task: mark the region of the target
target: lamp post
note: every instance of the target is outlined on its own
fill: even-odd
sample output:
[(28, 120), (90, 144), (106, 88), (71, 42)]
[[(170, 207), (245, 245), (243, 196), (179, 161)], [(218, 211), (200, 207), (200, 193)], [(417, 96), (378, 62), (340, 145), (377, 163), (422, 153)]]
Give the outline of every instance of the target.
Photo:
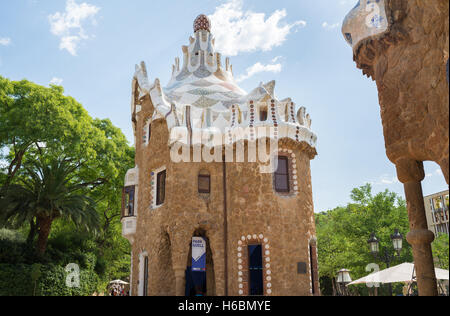
[(346, 269), (343, 269), (339, 271), (337, 276), (337, 280), (336, 280), (339, 286), (338, 289), (338, 296), (349, 296), (348, 293), (347, 285), (352, 282), (352, 280), (350, 276), (350, 271)]
[[(400, 255), (403, 245), (403, 235), (396, 228), (394, 232), (390, 237), (393, 244), (394, 252), (392, 253), (389, 252), (387, 247), (383, 247), (383, 251), (380, 252), (380, 242), (374, 233), (372, 233), (368, 242), (371, 252), (374, 258), (386, 263), (387, 268), (390, 268), (390, 266), (395, 257)], [(389, 289), (391, 297), (393, 295), (392, 286), (393, 285), (389, 284)]]

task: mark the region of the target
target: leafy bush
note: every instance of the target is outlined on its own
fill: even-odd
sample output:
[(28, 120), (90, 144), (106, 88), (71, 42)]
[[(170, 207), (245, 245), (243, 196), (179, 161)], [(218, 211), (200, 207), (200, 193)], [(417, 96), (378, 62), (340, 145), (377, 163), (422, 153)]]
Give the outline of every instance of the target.
[(25, 242), (25, 238), (23, 236), (19, 231), (6, 229), (0, 229), (0, 240), (7, 240), (15, 242)]
[(33, 286), (31, 278), (31, 266), (19, 264), (20, 265), (0, 264), (0, 296), (31, 296), (33, 293)]
[(66, 279), (68, 275), (63, 266), (47, 265), (40, 267), (41, 274), (36, 283), (36, 289), (34, 289), (34, 283), (32, 279), (33, 265), (20, 265), (0, 264), (0, 296), (32, 296), (34, 293), (38, 296), (89, 296), (98, 290), (99, 278), (93, 270), (80, 270), (80, 288), (71, 288), (66, 286)]
[(21, 239), (8, 233), (0, 236), (0, 263), (19, 264), (24, 264), (33, 263), (34, 259), (34, 251)]

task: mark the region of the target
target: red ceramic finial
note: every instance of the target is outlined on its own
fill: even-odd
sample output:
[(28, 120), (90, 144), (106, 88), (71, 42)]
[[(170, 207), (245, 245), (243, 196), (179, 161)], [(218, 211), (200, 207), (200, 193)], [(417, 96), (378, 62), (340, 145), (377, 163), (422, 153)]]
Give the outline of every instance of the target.
[(206, 15), (202, 14), (195, 19), (194, 24), (194, 32), (196, 32), (200, 30), (205, 30), (209, 32), (210, 32), (211, 27), (211, 23), (209, 19)]

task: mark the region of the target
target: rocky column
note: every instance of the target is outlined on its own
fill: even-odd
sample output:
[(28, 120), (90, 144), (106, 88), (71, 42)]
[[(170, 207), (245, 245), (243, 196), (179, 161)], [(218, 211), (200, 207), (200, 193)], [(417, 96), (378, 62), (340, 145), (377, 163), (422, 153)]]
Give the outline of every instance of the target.
[(422, 187), (421, 182), (425, 177), (423, 163), (408, 159), (402, 159), (396, 162), (398, 178), (404, 185), (405, 192), (410, 223), (410, 231), (407, 236), (407, 240), (411, 245), (413, 249), (413, 255), (415, 259), (415, 265), (419, 295), (422, 296), (438, 296), (437, 284), (432, 253), (431, 244), (434, 239), (434, 234), (428, 230)]

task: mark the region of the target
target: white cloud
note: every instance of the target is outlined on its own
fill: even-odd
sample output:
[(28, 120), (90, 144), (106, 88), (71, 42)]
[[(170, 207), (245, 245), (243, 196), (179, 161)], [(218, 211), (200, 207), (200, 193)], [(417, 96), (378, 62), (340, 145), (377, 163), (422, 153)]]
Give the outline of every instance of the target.
[(71, 55), (76, 56), (77, 54), (78, 43), (80, 42), (81, 38), (78, 36), (65, 36), (61, 38), (59, 49), (62, 50), (64, 49), (68, 51)]
[[(376, 185), (391, 185), (400, 184), (400, 182), (397, 177), (398, 176), (388, 174), (384, 174), (374, 181), (370, 181), (371, 184)], [(429, 172), (425, 174), (425, 179), (433, 178), (437, 176), (442, 176), (442, 170), (438, 169), (434, 171), (436, 172)]]
[(246, 74), (239, 76), (236, 80), (237, 82), (241, 82), (250, 78), (259, 73), (264, 72), (268, 72), (277, 73), (281, 72), (282, 68), (282, 66), (280, 63), (276, 64), (270, 64), (264, 65), (259, 62), (257, 62), (257, 63), (250, 67), (246, 69)]
[(3, 46), (9, 46), (11, 43), (11, 39), (9, 38), (0, 38), (0, 45)]
[(63, 79), (55, 77), (53, 77), (49, 83), (52, 85), (55, 85), (60, 86), (62, 84), (63, 80)]
[(381, 176), (375, 181), (368, 181), (373, 185), (390, 185), (399, 184), (400, 182), (398, 179), (394, 174), (394, 176), (387, 174), (385, 174)]
[(220, 5), (210, 17), (212, 24), (212, 32), (216, 38), (216, 49), (224, 55), (235, 56), (240, 52), (269, 51), (278, 46), (281, 46), (293, 29), (306, 26), (306, 21), (297, 21), (291, 24), (281, 23), (287, 15), (286, 9), (277, 10), (268, 17), (263, 13), (257, 13), (250, 11), (243, 11), (243, 0), (230, 0), (224, 4)]
[(322, 25), (323, 28), (326, 29), (331, 29), (329, 30), (337, 28), (341, 25), (340, 23), (330, 24), (328, 22), (324, 22)]
[(95, 17), (101, 8), (87, 3), (76, 4), (75, 0), (67, 0), (66, 3), (65, 13), (57, 12), (49, 16), (49, 20), (51, 28), (51, 33), (59, 37), (60, 39), (60, 44), (59, 48), (62, 50), (67, 50), (71, 55), (76, 56), (78, 46), (81, 40), (85, 40), (90, 38), (85, 32), (83, 25), (83, 21), (90, 19), (94, 25), (95, 23)]
[(273, 58), (271, 62), (274, 63), (275, 63), (284, 57), (282, 56), (278, 56), (274, 58)]

